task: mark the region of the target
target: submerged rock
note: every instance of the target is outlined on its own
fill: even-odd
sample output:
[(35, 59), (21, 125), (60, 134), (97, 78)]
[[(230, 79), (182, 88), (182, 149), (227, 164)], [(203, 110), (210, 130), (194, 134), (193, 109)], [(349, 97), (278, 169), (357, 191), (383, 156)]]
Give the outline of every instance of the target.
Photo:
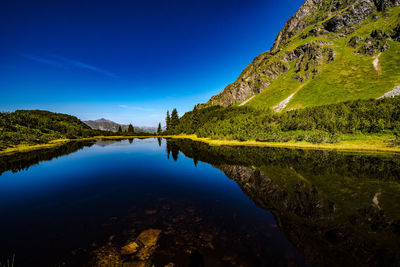
[(144, 231), (137, 237), (136, 242), (139, 246), (140, 247), (137, 254), (137, 258), (142, 261), (145, 260), (149, 259), (155, 250), (157, 246), (157, 243), (161, 230), (157, 229), (149, 229), (145, 231)]
[(134, 261), (130, 262), (124, 262), (122, 266), (123, 267), (150, 267), (153, 265), (150, 262), (146, 261)]
[(127, 246), (122, 247), (121, 252), (122, 255), (127, 255), (131, 254), (136, 253), (139, 246), (136, 242), (132, 242), (126, 245)]

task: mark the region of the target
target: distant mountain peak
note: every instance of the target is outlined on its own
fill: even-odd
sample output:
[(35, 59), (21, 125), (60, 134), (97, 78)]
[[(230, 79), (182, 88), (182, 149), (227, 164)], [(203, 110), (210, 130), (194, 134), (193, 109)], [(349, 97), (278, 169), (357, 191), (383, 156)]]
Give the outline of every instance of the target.
[(94, 121), (99, 122), (113, 122), (104, 118), (101, 118)]
[[(116, 132), (121, 125), (122, 130), (125, 131), (128, 129), (128, 125), (116, 123), (116, 122), (103, 118), (99, 118), (101, 119), (93, 120), (88, 120), (83, 122), (93, 129), (107, 131), (111, 131)], [(156, 131), (156, 127), (142, 127), (134, 126), (135, 132), (154, 132)]]

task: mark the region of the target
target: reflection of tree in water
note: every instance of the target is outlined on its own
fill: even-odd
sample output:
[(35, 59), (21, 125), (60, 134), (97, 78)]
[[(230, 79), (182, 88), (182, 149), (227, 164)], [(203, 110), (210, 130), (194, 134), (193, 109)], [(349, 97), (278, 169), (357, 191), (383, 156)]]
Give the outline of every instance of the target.
[(228, 165), (253, 166), (262, 167), (268, 165), (273, 165), (277, 167), (293, 169), (311, 176), (322, 175), (329, 177), (335, 174), (341, 177), (351, 177), (357, 179), (374, 179), (388, 181), (400, 182), (400, 156), (373, 155), (354, 153), (345, 153), (334, 151), (324, 151), (258, 147), (209, 146), (208, 144), (201, 142), (196, 142), (186, 139), (174, 140), (166, 140), (171, 145), (173, 143), (178, 146), (180, 151), (190, 158), (195, 158), (201, 161), (217, 165)]
[[(279, 226), (290, 240), (305, 256), (309, 263), (319, 266), (397, 266), (400, 261), (400, 193), (399, 189), (400, 175), (400, 162), (398, 156), (382, 156), (344, 153), (331, 151), (293, 150), (288, 149), (245, 147), (217, 147), (188, 140), (167, 140), (175, 143), (183, 154), (196, 160), (200, 160), (211, 164), (222, 171), (239, 185), (244, 192), (260, 207), (273, 213)], [(374, 202), (380, 201), (378, 205)]]
[(175, 142), (167, 140), (166, 151), (167, 149), (167, 156), (169, 160), (169, 156), (171, 152), (172, 156), (172, 157), (174, 161), (177, 161), (179, 153), (179, 145)]
[(38, 150), (26, 152), (16, 153), (0, 157), (0, 176), (3, 172), (11, 170), (13, 172), (17, 172), (23, 170), (27, 170), (30, 166), (35, 165), (42, 161), (48, 161), (58, 157), (72, 153), (77, 151), (85, 147), (89, 147), (93, 145), (95, 141), (86, 141), (82, 142), (70, 142), (53, 148), (49, 148)]
[(159, 147), (161, 147), (162, 143), (162, 138), (158, 137), (157, 139)]
[(133, 138), (130, 138), (128, 139), (130, 144), (134, 143), (133, 142)]

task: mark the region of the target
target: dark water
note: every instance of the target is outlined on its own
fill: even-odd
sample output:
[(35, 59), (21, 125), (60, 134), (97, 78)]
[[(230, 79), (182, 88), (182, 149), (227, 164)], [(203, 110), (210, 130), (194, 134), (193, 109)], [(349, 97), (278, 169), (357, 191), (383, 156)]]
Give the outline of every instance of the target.
[(148, 261), (140, 264), (164, 266), (171, 262), (178, 266), (222, 266), (400, 266), (400, 159), (396, 156), (384, 156), (266, 148), (214, 147), (186, 140), (135, 139), (121, 141), (75, 142), (53, 149), (0, 157), (0, 263), (15, 256), (15, 266), (121, 266), (120, 261), (133, 262), (120, 254), (121, 247), (148, 229), (161, 229), (157, 248)]

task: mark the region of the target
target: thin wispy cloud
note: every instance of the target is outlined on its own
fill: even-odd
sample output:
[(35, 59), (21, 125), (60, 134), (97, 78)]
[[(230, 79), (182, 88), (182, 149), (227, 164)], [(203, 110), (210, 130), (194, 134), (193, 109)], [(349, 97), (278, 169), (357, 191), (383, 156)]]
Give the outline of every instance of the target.
[(53, 55), (52, 57), (61, 61), (69, 65), (79, 68), (86, 69), (101, 73), (107, 76), (113, 77), (114, 78), (118, 78), (118, 76), (113, 73), (109, 72), (97, 67), (81, 62), (76, 60), (70, 59), (64, 57)]
[(63, 68), (65, 67), (64, 64), (51, 59), (44, 58), (31, 55), (27, 54), (18, 54), (21, 56), (27, 59), (37, 62), (49, 65), (58, 67)]
[(99, 73), (114, 78), (118, 78), (120, 77), (115, 74), (89, 64), (79, 61), (59, 56), (55, 55), (51, 55), (49, 59), (49, 57), (42, 57), (26, 54), (18, 54), (21, 56), (27, 59), (37, 62), (57, 67), (62, 68), (67, 68), (71, 67), (76, 68), (88, 70)]

